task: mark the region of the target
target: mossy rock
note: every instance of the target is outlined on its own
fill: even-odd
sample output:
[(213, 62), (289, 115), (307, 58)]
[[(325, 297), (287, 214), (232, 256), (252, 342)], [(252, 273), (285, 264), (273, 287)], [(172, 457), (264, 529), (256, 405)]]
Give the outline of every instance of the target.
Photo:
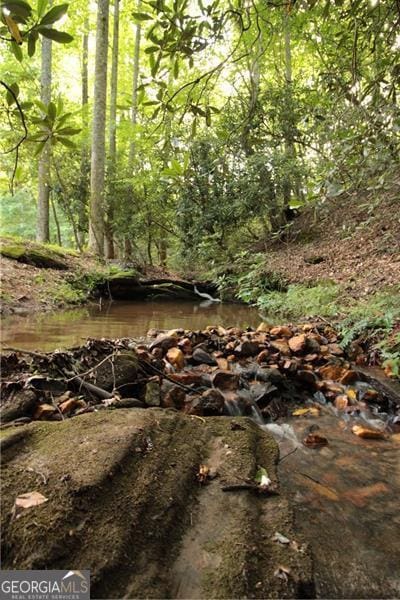
[[(277, 481), (276, 467), (278, 452), (274, 440), (250, 420), (213, 417), (204, 421), (161, 409), (110, 409), (55, 423), (36, 422), (1, 435), (7, 436), (2, 455), (2, 569), (90, 569), (92, 598), (285, 598), (308, 597), (301, 594), (311, 577), (310, 561), (307, 554), (292, 552), (270, 539), (276, 530), (293, 539), (292, 513), (284, 496), (262, 496), (249, 489), (227, 492), (222, 489), (224, 484), (253, 480), (259, 464), (264, 467), (273, 481)], [(12, 508), (17, 495), (35, 490), (47, 498), (46, 503), (22, 511), (16, 519)], [(216, 471), (217, 476), (201, 485), (197, 474), (202, 463)], [(292, 572), (288, 582), (284, 582), (273, 574), (281, 563)]]
[(0, 246), (0, 254), (8, 258), (16, 260), (20, 262), (32, 265), (39, 268), (49, 268), (61, 270), (65, 270), (69, 267), (56, 256), (53, 252), (47, 249), (43, 246), (33, 247), (22, 244), (5, 244)]

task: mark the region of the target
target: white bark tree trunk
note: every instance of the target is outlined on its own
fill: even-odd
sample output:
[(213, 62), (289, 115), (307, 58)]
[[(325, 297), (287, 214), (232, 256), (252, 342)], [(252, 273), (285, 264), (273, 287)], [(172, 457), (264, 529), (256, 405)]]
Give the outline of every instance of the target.
[[(51, 140), (48, 140), (39, 158), (38, 181), (37, 227), (36, 230), (36, 238), (38, 242), (48, 242), (50, 238), (49, 225), (49, 207), (50, 185)], [(42, 37), (41, 58), (41, 101), (47, 106), (51, 99), (52, 67), (52, 40)]]
[(98, 0), (96, 39), (95, 78), (93, 114), (91, 158), (90, 201), (89, 244), (89, 249), (100, 256), (104, 255), (104, 194), (105, 172), (105, 138), (107, 91), (107, 62), (108, 40), (109, 0)]
[(120, 0), (114, 0), (113, 46), (112, 51), (111, 83), (110, 96), (109, 140), (108, 177), (107, 218), (105, 232), (105, 254), (107, 258), (113, 259), (115, 255), (114, 242), (113, 222), (114, 214), (114, 185), (116, 170), (116, 143), (117, 139), (116, 132), (117, 103), (118, 83), (119, 38), (119, 12)]

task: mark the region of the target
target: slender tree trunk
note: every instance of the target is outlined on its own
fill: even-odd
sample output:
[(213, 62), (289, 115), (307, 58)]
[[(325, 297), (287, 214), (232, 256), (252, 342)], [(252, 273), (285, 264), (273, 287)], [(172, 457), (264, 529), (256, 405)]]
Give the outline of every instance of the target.
[[(139, 22), (136, 26), (135, 35), (135, 41), (133, 61), (132, 82), (131, 120), (133, 127), (136, 125), (138, 113), (137, 92), (139, 76), (139, 63), (140, 55), (141, 33), (141, 26)], [(134, 165), (136, 149), (134, 137), (132, 134), (132, 139), (130, 143), (129, 152), (129, 171), (132, 176), (134, 172)], [(124, 246), (125, 250), (125, 259), (129, 261), (132, 257), (132, 242), (126, 237)], [(141, 4), (141, 0), (137, 0), (137, 5), (136, 10), (140, 12)], [(133, 194), (135, 190), (131, 189), (131, 194)]]
[(61, 231), (55, 203), (52, 193), (51, 195), (50, 193), (50, 201), (52, 209), (54, 220), (56, 226), (57, 238), (57, 242), (59, 246), (63, 246), (62, 245)]
[[(140, 43), (141, 45), (141, 26), (139, 22), (136, 26), (135, 45), (134, 49), (133, 66), (132, 92), (131, 115), (131, 122), (134, 127), (137, 122), (138, 109), (137, 98), (138, 94), (137, 93), (139, 73)], [(135, 171), (134, 168), (135, 150), (136, 152), (134, 137), (132, 137), (129, 150), (129, 164), (131, 172)], [(137, 5), (137, 11), (140, 11), (141, 5), (141, 0), (138, 0)]]
[(96, 47), (95, 74), (92, 138), (91, 157), (90, 203), (89, 246), (90, 250), (102, 257), (104, 253), (104, 194), (105, 172), (105, 136), (107, 93), (107, 62), (108, 40), (109, 0), (98, 0)]
[[(80, 194), (78, 207), (78, 228), (79, 244), (80, 248), (84, 247), (87, 230), (87, 210), (89, 191), (89, 173), (90, 169), (89, 152), (88, 144), (84, 141), (82, 147), (80, 167), (80, 179), (79, 192)], [(82, 106), (82, 129), (86, 132), (88, 128), (88, 103), (89, 99), (88, 84), (88, 61), (89, 39), (89, 18), (87, 15), (84, 22), (84, 32), (82, 42), (81, 100)]]
[(115, 257), (113, 224), (114, 214), (115, 181), (116, 169), (116, 127), (117, 105), (118, 79), (119, 41), (119, 8), (120, 0), (114, 0), (113, 46), (112, 51), (111, 83), (110, 98), (109, 140), (108, 185), (107, 210), (107, 215), (105, 231), (105, 252), (106, 258), (112, 259)]
[[(49, 206), (50, 182), (51, 140), (47, 140), (39, 159), (38, 180), (38, 193), (37, 220), (36, 239), (40, 242), (49, 242)], [(48, 105), (51, 99), (52, 63), (52, 40), (42, 37), (41, 60), (41, 100), (44, 104)]]
[(291, 197), (292, 183), (289, 171), (289, 165), (291, 160), (294, 156), (294, 148), (292, 134), (293, 123), (292, 122), (292, 68), (291, 45), (290, 16), (291, 3), (284, 8), (285, 12), (284, 17), (284, 40), (285, 62), (285, 78), (286, 100), (285, 123), (283, 124), (284, 132), (285, 154), (286, 161), (285, 174), (283, 185), (283, 189), (284, 209), (289, 206)]

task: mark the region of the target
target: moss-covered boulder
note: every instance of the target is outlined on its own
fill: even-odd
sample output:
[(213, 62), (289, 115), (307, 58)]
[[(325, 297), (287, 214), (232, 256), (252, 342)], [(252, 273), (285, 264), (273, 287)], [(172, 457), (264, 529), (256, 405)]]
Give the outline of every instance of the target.
[[(273, 540), (275, 531), (293, 539), (291, 510), (283, 495), (263, 495), (256, 492), (255, 476), (261, 465), (276, 485), (277, 448), (273, 440), (250, 420), (213, 417), (207, 420), (158, 409), (123, 409), (116, 411), (107, 410), (58, 423), (33, 423), (17, 430), (7, 429), (2, 455), (2, 569), (91, 569), (92, 598), (306, 598), (311, 575), (309, 557)], [(14, 505), (16, 497), (34, 491), (48, 499), (40, 505), (15, 512)]]
[(39, 268), (47, 268), (63, 270), (68, 269), (68, 265), (62, 259), (59, 253), (57, 253), (42, 245), (30, 243), (11, 243), (2, 243), (0, 246), (0, 254), (8, 258), (16, 260), (20, 262), (32, 265)]

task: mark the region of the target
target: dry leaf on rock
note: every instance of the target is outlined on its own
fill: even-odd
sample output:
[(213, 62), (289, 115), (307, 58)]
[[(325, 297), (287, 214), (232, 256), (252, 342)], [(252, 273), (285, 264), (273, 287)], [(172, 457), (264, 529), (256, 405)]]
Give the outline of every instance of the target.
[(352, 428), (352, 432), (359, 437), (366, 439), (385, 439), (386, 436), (384, 432), (377, 430), (369, 428), (364, 427), (359, 425), (354, 425)]
[(21, 494), (16, 498), (12, 511), (13, 515), (18, 517), (21, 511), (33, 507), (38, 506), (48, 501), (48, 499), (39, 492), (33, 491)]
[(289, 578), (291, 572), (289, 568), (283, 565), (279, 565), (277, 569), (274, 572), (274, 576), (279, 578), (283, 580), (285, 582), (287, 582)]
[(290, 542), (290, 540), (279, 532), (275, 532), (274, 536), (272, 537), (272, 541), (278, 542), (282, 544), (289, 544)]

